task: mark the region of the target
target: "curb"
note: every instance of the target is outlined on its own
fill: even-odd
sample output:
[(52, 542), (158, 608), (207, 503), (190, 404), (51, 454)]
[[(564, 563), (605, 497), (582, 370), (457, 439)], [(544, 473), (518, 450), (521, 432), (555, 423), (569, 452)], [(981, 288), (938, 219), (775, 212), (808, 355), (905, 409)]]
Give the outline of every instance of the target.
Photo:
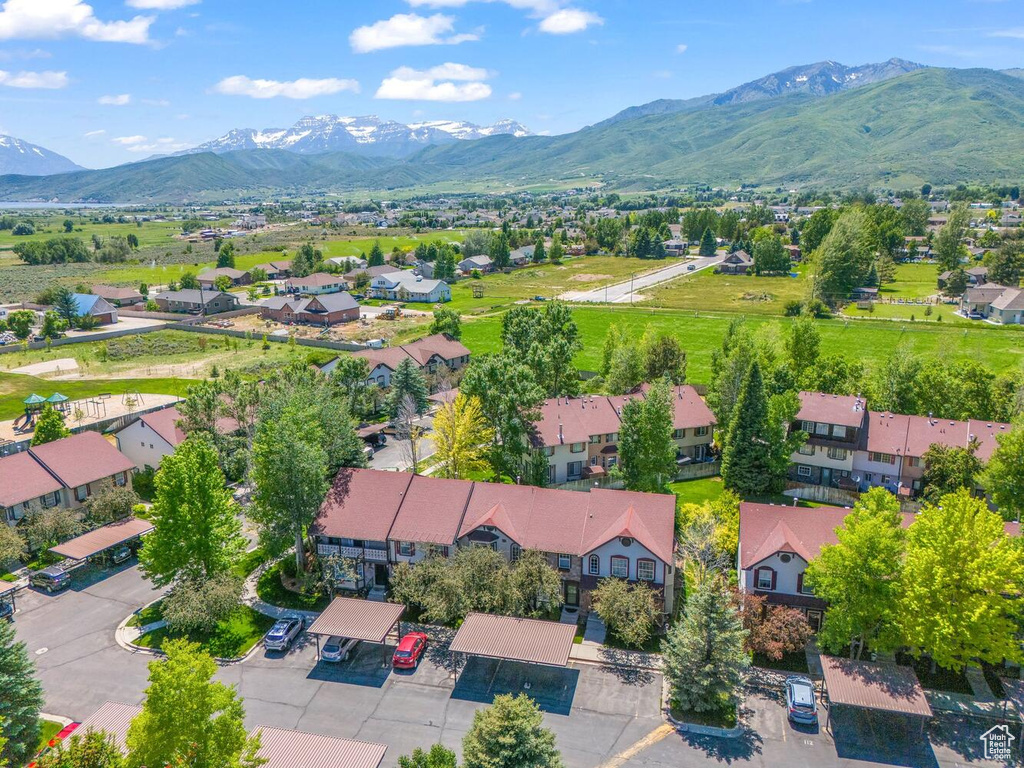
[(732, 728), (724, 728), (688, 723), (675, 719), (671, 714), (671, 710), (668, 698), (668, 684), (663, 678), (662, 693), (662, 712), (667, 722), (671, 724), (678, 732), (702, 736), (707, 736), (726, 739), (737, 739), (747, 730), (739, 715), (739, 703), (737, 707), (737, 724)]
[(42, 712), (38, 712), (38, 718), (59, 723), (64, 728), (76, 722), (70, 718), (65, 717)]

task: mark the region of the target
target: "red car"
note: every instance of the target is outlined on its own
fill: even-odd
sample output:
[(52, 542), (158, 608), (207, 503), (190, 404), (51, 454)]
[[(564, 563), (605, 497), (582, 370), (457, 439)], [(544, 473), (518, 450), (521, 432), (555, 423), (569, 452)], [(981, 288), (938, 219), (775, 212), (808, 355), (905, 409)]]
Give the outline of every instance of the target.
[(393, 656), (393, 668), (412, 669), (416, 668), (426, 647), (428, 639), (426, 634), (419, 632), (411, 632), (402, 637)]

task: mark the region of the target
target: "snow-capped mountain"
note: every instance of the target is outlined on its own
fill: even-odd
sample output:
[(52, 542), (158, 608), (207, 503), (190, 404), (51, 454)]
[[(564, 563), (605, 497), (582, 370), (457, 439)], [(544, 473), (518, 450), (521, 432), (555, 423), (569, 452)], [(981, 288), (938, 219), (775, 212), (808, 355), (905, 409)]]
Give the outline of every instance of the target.
[(485, 127), (462, 121), (428, 121), (409, 125), (372, 116), (353, 117), (329, 115), (304, 117), (288, 129), (235, 129), (221, 137), (178, 154), (206, 152), (222, 153), (239, 150), (260, 149), (282, 149), (302, 154), (311, 154), (335, 151), (344, 151), (367, 155), (404, 156), (428, 146), (503, 134), (518, 136), (530, 136), (530, 131), (518, 122), (507, 119)]
[(13, 174), (35, 176), (41, 176), (82, 170), (84, 169), (65, 157), (49, 150), (14, 137), (0, 134), (0, 175)]

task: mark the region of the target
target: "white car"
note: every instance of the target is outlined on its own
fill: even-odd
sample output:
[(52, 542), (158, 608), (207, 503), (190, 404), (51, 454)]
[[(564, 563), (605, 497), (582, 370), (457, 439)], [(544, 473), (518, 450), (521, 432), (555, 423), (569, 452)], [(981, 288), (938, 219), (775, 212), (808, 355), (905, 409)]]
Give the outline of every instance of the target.
[(350, 654), (358, 643), (359, 640), (335, 637), (331, 637), (323, 646), (321, 650), (321, 660), (334, 663), (347, 660)]
[(303, 620), (299, 618), (286, 618), (277, 621), (264, 637), (264, 645), (266, 649), (277, 651), (287, 651), (301, 632), (303, 628)]

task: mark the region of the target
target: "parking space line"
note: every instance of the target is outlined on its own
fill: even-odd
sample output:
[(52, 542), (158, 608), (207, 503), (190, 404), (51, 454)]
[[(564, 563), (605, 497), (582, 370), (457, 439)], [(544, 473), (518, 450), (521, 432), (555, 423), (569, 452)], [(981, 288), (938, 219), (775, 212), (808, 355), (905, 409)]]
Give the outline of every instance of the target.
[(614, 756), (602, 765), (598, 768), (618, 768), (641, 752), (659, 742), (671, 734), (675, 732), (675, 728), (667, 723), (661, 725), (622, 752)]

